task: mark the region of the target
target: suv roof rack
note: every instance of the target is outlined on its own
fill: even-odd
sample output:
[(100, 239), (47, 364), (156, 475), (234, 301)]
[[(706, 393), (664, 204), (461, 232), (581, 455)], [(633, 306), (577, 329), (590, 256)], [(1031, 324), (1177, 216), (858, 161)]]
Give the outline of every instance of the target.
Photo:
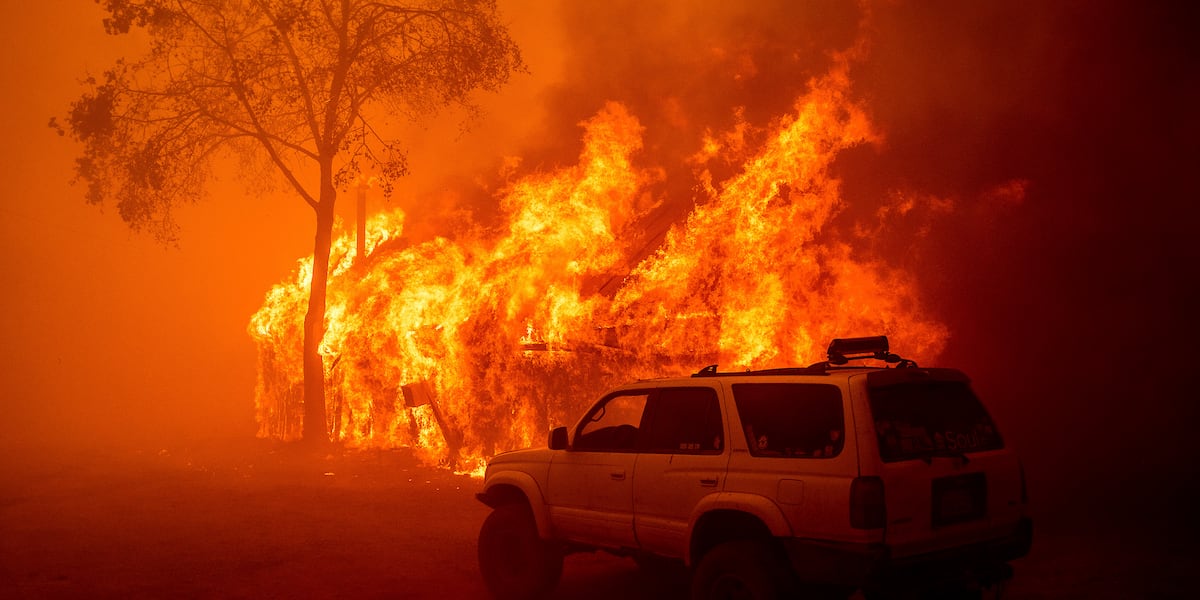
[(692, 377), (708, 377), (738, 375), (826, 375), (830, 369), (845, 365), (851, 360), (871, 358), (893, 364), (898, 368), (914, 368), (918, 366), (916, 362), (902, 357), (889, 351), (889, 343), (886, 335), (851, 338), (837, 338), (832, 340), (827, 350), (828, 360), (805, 367), (790, 367), (755, 370), (749, 370), (742, 372), (719, 372), (716, 364), (709, 365), (692, 375)]
[(823, 362), (807, 367), (789, 367), (728, 372), (719, 372), (716, 364), (708, 365), (690, 377), (742, 376), (798, 375), (824, 375), (828, 374)]

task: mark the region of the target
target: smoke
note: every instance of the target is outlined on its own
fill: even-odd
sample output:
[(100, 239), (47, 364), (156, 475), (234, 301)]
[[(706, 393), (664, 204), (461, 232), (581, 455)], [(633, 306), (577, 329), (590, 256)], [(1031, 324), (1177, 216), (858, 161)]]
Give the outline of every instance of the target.
[[(670, 223), (684, 218), (693, 205), (696, 180), (692, 157), (700, 150), (706, 134), (719, 134), (739, 126), (759, 131), (789, 112), (812, 78), (830, 70), (833, 53), (851, 47), (859, 36), (863, 11), (849, 2), (796, 3), (783, 1), (740, 3), (716, 2), (524, 2), (515, 0), (501, 4), (530, 67), (530, 74), (516, 77), (502, 97), (480, 98), (487, 118), (472, 124), (464, 145), (444, 127), (423, 133), (412, 155), (416, 161), (453, 143), (456, 160), (449, 170), (445, 164), (427, 164), (433, 169), (409, 181), (410, 198), (437, 196), (441, 207), (466, 208), (483, 223), (496, 216), (494, 191), (512, 177), (573, 163), (580, 153), (583, 123), (610, 102), (620, 103), (646, 126), (643, 153), (648, 167), (659, 168), (666, 176), (654, 192), (663, 205), (650, 227), (662, 234)], [(401, 202), (401, 206), (414, 217), (410, 235), (439, 234), (443, 225), (420, 231), (422, 216), (432, 216), (428, 202)], [(710, 164), (718, 181), (730, 176), (740, 157), (728, 157), (727, 171)]]
[[(1186, 172), (1198, 154), (1200, 89), (1194, 66), (1197, 52), (1187, 41), (1195, 10), (1187, 3), (1158, 3), (1150, 7), (1111, 2), (1010, 3), (1006, 2), (627, 2), (505, 3), (532, 72), (513, 84), (522, 93), (488, 105), (489, 122), (520, 123), (478, 145), (481, 158), (453, 177), (453, 205), (483, 223), (496, 214), (493, 192), (508, 178), (573, 162), (579, 155), (582, 123), (610, 101), (622, 103), (646, 128), (639, 167), (661, 169), (664, 176), (651, 191), (660, 209), (641, 223), (649, 253), (698, 201), (696, 155), (706, 137), (736, 132), (753, 148), (756, 134), (787, 112), (814, 76), (828, 71), (836, 54), (851, 51), (851, 88), (879, 133), (880, 141), (841, 152), (835, 170), (844, 198), (833, 230), (860, 249), (917, 275), (926, 309), (946, 323), (952, 335), (940, 362), (966, 369), (994, 407), (1013, 444), (1028, 449), (1034, 482), (1069, 489), (1077, 480), (1101, 477), (1098, 470), (1074, 471), (1073, 458), (1083, 447), (1109, 465), (1136, 462), (1146, 471), (1171, 472), (1182, 457), (1200, 458), (1185, 442), (1199, 414), (1177, 372), (1187, 372), (1189, 341), (1198, 333), (1192, 309), (1198, 299), (1182, 269), (1195, 262), (1196, 184)], [(734, 175), (740, 156), (705, 164), (715, 183)]]
[(565, 3), (562, 21), (571, 45), (564, 53), (566, 80), (546, 95), (551, 116), (544, 139), (544, 152), (563, 152), (562, 143), (579, 138), (573, 131), (579, 115), (594, 112), (606, 101), (620, 101), (648, 125), (646, 153), (674, 168), (697, 150), (703, 131), (729, 129), (738, 118), (759, 126), (787, 112), (810, 78), (829, 69), (832, 52), (849, 47), (855, 39), (859, 13), (851, 3), (823, 3), (763, 2), (753, 3), (703, 2), (683, 3), (626, 1)]
[[(406, 212), (405, 232), (414, 242), (496, 224), (498, 189), (524, 175), (576, 163), (582, 145), (581, 125), (610, 101), (622, 104), (645, 128), (635, 166), (664, 173), (648, 191), (661, 208), (643, 221), (647, 253), (697, 202), (695, 157), (706, 137), (741, 132), (748, 146), (807, 89), (811, 78), (828, 71), (836, 53), (853, 48), (851, 92), (867, 111), (880, 141), (843, 151), (831, 170), (842, 182), (837, 232), (857, 247), (917, 275), (925, 310), (946, 324), (952, 336), (939, 362), (966, 369), (1025, 459), (1034, 497), (1104, 480), (1109, 472), (1176, 473), (1172, 481), (1184, 488), (1195, 475), (1191, 425), (1200, 419), (1189, 381), (1196, 328), (1193, 265), (1197, 264), (1195, 159), (1200, 132), (1192, 3), (883, 1), (879, 2), (507, 1), (500, 4), (530, 67), (499, 94), (478, 98), (485, 114), (461, 134), (462, 115), (448, 115), (405, 131), (413, 174), (387, 204), (372, 194), (371, 211), (397, 206)], [(259, 204), (230, 185), (217, 193), (226, 200), (194, 208), (180, 254), (164, 254), (130, 237), (112, 215), (95, 214), (66, 183), (72, 156), (44, 128), (45, 118), (76, 93), (82, 64), (100, 71), (124, 51), (99, 31), (100, 10), (88, 2), (80, 11), (53, 18), (42, 8), (8, 22), (13, 57), (35, 57), (3, 68), (11, 93), (2, 112), (22, 141), (5, 154), (13, 201), (5, 219), (6, 277), (17, 291), (5, 299), (6, 367), (17, 428), (60, 429), (65, 420), (86, 431), (102, 424), (122, 435), (171, 427), (215, 430), (231, 422), (248, 431), (255, 361), (244, 323), (267, 291), (311, 245), (310, 216), (289, 197)], [(740, 163), (734, 158), (706, 163), (716, 184), (729, 178)], [(54, 198), (36, 209), (16, 211), (17, 200)], [(353, 219), (353, 197), (344, 196), (341, 215)]]
[[(893, 189), (919, 191), (952, 203), (954, 209), (932, 213), (926, 237), (895, 229), (889, 244), (893, 254), (910, 256), (932, 310), (945, 319), (953, 334), (943, 361), (968, 369), (1005, 424), (1010, 441), (1024, 452), (1032, 484), (1049, 504), (1068, 498), (1079, 488), (1094, 489), (1111, 506), (1133, 501), (1143, 481), (1172, 481), (1176, 486), (1153, 500), (1184, 506), (1196, 496), (1196, 481), (1175, 474), (1200, 456), (1186, 441), (1199, 414), (1178, 374), (1189, 370), (1189, 341), (1197, 334), (1193, 291), (1186, 290), (1177, 269), (1196, 260), (1198, 251), (1185, 241), (1194, 235), (1196, 186), (1185, 173), (1184, 156), (1196, 156), (1194, 49), (1183, 47), (1182, 23), (1193, 22), (1190, 8), (1163, 4), (1147, 9), (1111, 3), (1015, 5), (1003, 3), (921, 3), (876, 5), (870, 54), (854, 77), (888, 143), (846, 162), (844, 173), (849, 210), (869, 211)], [(1113, 472), (1127, 473), (1128, 483), (1114, 484)]]
[[(1200, 300), (1183, 271), (1196, 263), (1196, 184), (1186, 173), (1198, 152), (1200, 84), (1195, 72), (1196, 50), (1186, 42), (1195, 14), (1187, 3), (1159, 3), (1152, 7), (1090, 2), (1019, 4), (1007, 2), (651, 2), (564, 2), (555, 12), (557, 78), (541, 90), (543, 119), (519, 147), (524, 168), (558, 164), (578, 155), (579, 124), (607, 101), (622, 102), (645, 126), (644, 159), (667, 174), (656, 190), (662, 209), (646, 227), (665, 229), (693, 208), (694, 157), (706, 135), (729, 132), (741, 123), (748, 137), (786, 112), (814, 75), (827, 71), (836, 53), (855, 49), (850, 72), (853, 92), (865, 107), (883, 140), (844, 152), (836, 166), (845, 198), (837, 223), (843, 236), (858, 236), (860, 247), (918, 275), (928, 309), (948, 324), (952, 336), (941, 362), (968, 370), (1006, 428), (1010, 442), (1026, 452), (1032, 481), (1052, 495), (1102, 480), (1111, 466), (1135, 467), (1156, 478), (1200, 457), (1186, 441), (1200, 415), (1182, 378), (1197, 329), (1192, 307)], [(733, 174), (710, 163), (716, 181)], [(1096, 459), (1087, 466), (1077, 464), (1081, 451)]]

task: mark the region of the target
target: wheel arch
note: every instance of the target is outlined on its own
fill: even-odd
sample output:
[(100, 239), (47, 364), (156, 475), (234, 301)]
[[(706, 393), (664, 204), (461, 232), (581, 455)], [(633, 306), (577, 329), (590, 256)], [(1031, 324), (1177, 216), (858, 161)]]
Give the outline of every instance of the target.
[(540, 489), (535, 480), (527, 474), (518, 472), (499, 473), (487, 479), (483, 492), (476, 495), (478, 499), (492, 508), (511, 503), (523, 502), (529, 506), (535, 520), (540, 538), (550, 540), (553, 536), (553, 529), (545, 502)]
[(686, 561), (688, 565), (696, 565), (704, 554), (722, 542), (739, 539), (754, 539), (771, 540), (777, 537), (791, 536), (791, 528), (781, 511), (775, 503), (765, 497), (749, 494), (716, 494), (698, 505), (692, 516), (689, 530)]

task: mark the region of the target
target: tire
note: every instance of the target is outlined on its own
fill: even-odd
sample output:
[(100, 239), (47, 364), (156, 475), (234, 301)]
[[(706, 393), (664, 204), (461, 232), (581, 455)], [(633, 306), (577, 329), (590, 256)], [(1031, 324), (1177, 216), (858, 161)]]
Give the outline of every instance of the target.
[(485, 584), (492, 595), (499, 600), (530, 600), (544, 597), (556, 586), (562, 574), (563, 554), (552, 544), (540, 539), (532, 513), (527, 505), (519, 503), (498, 506), (485, 520), (480, 531), (478, 543), (478, 557), (480, 570)]
[(789, 571), (783, 561), (764, 543), (747, 540), (738, 540), (721, 544), (706, 553), (697, 566), (693, 578), (691, 592), (691, 600), (780, 600), (791, 597), (792, 584)]

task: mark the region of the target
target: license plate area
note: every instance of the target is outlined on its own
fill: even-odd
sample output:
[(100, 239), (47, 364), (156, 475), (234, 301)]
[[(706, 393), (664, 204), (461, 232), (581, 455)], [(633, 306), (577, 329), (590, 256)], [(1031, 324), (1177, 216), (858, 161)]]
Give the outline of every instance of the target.
[(984, 518), (987, 513), (987, 482), (983, 472), (933, 479), (931, 492), (932, 504), (931, 524), (934, 528), (947, 526)]

